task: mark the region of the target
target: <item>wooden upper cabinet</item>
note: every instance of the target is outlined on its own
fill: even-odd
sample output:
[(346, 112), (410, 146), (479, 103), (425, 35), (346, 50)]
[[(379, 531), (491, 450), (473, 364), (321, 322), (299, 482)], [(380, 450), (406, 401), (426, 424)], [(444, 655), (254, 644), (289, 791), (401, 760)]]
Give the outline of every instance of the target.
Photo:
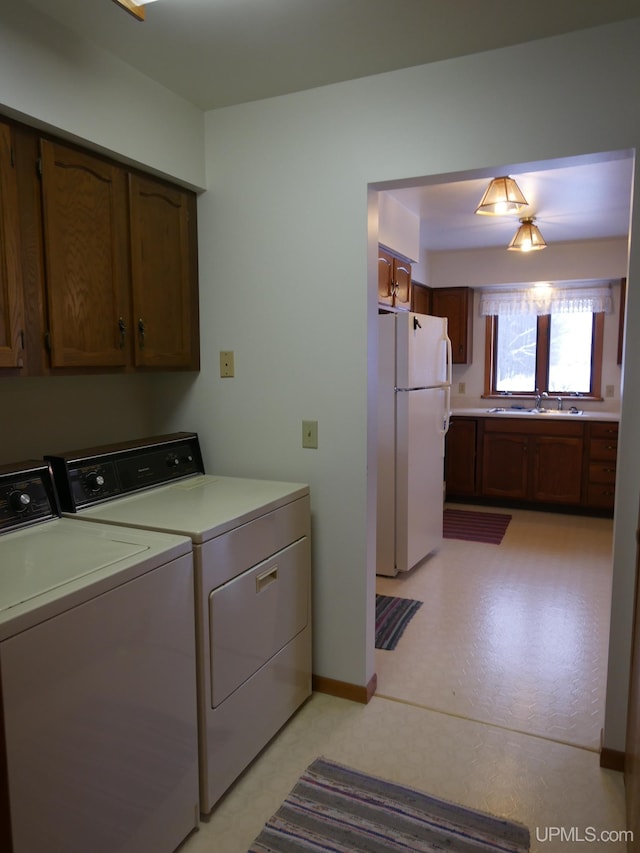
[(378, 304), (392, 306), (394, 305), (393, 256), (389, 252), (379, 247), (378, 254)]
[(134, 361), (136, 366), (198, 369), (199, 361), (196, 252), (195, 247), (195, 197), (193, 193), (139, 174), (130, 174), (129, 180), (131, 267), (133, 314), (135, 329)]
[(473, 310), (473, 289), (466, 287), (452, 287), (450, 288), (432, 288), (431, 293), (431, 313), (436, 316), (448, 318), (448, 334), (452, 344), (452, 360), (454, 364), (467, 364), (472, 362)]
[(410, 310), (412, 289), (412, 264), (379, 246), (378, 255), (378, 305), (399, 308), (405, 310)]
[(412, 267), (410, 263), (396, 257), (394, 262), (395, 300), (395, 307), (410, 310), (411, 304), (411, 283)]
[(109, 367), (124, 366), (128, 363), (127, 339), (130, 329), (128, 302), (128, 248), (126, 210), (126, 173), (119, 167), (93, 155), (46, 140), (41, 140), (42, 202), (51, 367)]
[(13, 166), (11, 132), (9, 125), (0, 123), (0, 368), (21, 368), (23, 364), (24, 314), (20, 253), (17, 185), (16, 174)]

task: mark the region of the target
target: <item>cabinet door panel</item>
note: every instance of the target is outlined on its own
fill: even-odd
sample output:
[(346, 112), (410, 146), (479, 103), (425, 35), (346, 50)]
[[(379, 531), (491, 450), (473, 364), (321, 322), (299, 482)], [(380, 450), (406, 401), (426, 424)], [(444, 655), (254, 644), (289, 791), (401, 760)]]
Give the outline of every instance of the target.
[(93, 366), (123, 366), (128, 362), (123, 330), (128, 324), (127, 295), (128, 291), (125, 175), (121, 169), (89, 154), (43, 140), (41, 144), (44, 234), (51, 360), (52, 367)]
[(0, 123), (0, 367), (22, 367), (23, 362), (22, 343), (24, 323), (22, 281), (19, 257), (18, 207), (17, 184), (15, 170), (12, 165), (11, 150), (11, 132), (9, 126)]
[(472, 362), (473, 317), (473, 290), (466, 287), (455, 287), (451, 288), (432, 288), (431, 295), (432, 313), (436, 316), (448, 318), (448, 334), (452, 344), (452, 360), (454, 364), (466, 364)]
[(532, 498), (537, 501), (576, 504), (580, 504), (583, 446), (582, 439), (569, 437), (536, 437), (535, 442), (535, 454), (533, 466), (533, 491)]
[(131, 217), (131, 248), (134, 322), (136, 326), (135, 365), (163, 367), (188, 367), (192, 365), (192, 345), (193, 323), (191, 298), (193, 274), (189, 247), (189, 214), (187, 193), (154, 180), (136, 175), (129, 175), (129, 190)]
[(393, 262), (393, 256), (383, 249), (379, 249), (378, 254), (378, 302), (383, 305), (393, 306), (394, 302)]
[(528, 440), (526, 436), (514, 434), (491, 434), (485, 433), (483, 455), (482, 493), (487, 496), (520, 499), (524, 499), (527, 494)]
[(476, 458), (477, 420), (459, 420), (453, 419), (446, 437), (445, 466), (445, 476), (447, 496), (472, 496), (476, 494)]
[(393, 275), (395, 286), (395, 305), (398, 307), (409, 309), (411, 301), (411, 264), (398, 259), (394, 259), (394, 268)]

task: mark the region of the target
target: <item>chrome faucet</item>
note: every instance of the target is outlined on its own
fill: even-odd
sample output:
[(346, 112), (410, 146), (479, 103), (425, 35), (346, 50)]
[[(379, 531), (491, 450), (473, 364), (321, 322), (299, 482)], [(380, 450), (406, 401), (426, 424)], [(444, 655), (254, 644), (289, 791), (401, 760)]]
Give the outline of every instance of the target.
[(557, 405), (558, 411), (562, 411), (563, 409), (563, 399), (560, 395), (557, 398)]
[(548, 398), (548, 395), (547, 391), (540, 393), (539, 389), (536, 389), (535, 408), (540, 410), (543, 398)]

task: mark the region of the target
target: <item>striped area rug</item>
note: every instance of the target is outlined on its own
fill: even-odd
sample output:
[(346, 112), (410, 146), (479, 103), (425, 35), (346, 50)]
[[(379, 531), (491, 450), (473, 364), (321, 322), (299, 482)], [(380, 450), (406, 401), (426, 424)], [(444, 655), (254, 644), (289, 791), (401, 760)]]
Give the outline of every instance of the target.
[(491, 544), (500, 544), (512, 517), (510, 514), (461, 510), (446, 508), (443, 514), (443, 538), (464, 540)]
[(375, 647), (379, 649), (390, 650), (394, 649), (411, 619), (422, 605), (421, 601), (377, 594), (376, 603)]
[(278, 811), (266, 824), (247, 853), (309, 853), (313, 851), (331, 851), (335, 853), (432, 853), (446, 850), (468, 853), (495, 851), (502, 853), (525, 853), (529, 852), (530, 832), (525, 826), (432, 797), (416, 790), (361, 773), (323, 758), (317, 758), (305, 771)]

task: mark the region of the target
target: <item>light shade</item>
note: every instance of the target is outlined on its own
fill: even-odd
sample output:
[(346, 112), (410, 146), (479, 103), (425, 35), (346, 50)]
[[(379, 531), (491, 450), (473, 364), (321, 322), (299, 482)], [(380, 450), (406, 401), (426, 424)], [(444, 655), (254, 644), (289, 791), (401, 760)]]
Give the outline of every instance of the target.
[(513, 177), (502, 176), (492, 179), (475, 211), (476, 214), (495, 215), (501, 215), (517, 213), (529, 205)]
[(524, 218), (520, 220), (521, 224), (519, 228), (508, 246), (508, 250), (526, 252), (544, 249), (547, 245), (538, 228), (534, 223), (533, 218)]
[(144, 5), (151, 2), (155, 2), (155, 0), (114, 0), (115, 3), (124, 9), (138, 20), (143, 21), (145, 20), (145, 12)]

